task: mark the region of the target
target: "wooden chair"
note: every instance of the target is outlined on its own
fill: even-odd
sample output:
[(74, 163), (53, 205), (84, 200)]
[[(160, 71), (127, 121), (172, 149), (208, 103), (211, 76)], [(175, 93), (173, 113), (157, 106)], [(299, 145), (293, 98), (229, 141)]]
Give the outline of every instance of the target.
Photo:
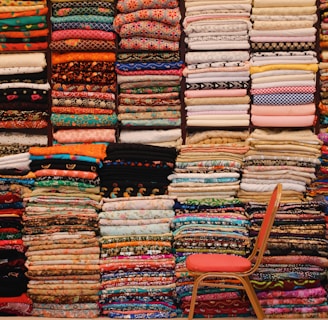
[[(264, 313), (259, 302), (254, 289), (250, 281), (249, 276), (257, 270), (260, 264), (265, 251), (268, 240), (280, 202), (282, 190), (282, 185), (278, 183), (273, 191), (270, 199), (252, 252), (248, 258), (225, 254), (192, 254), (186, 258), (186, 266), (191, 276), (195, 277), (190, 306), (188, 320), (192, 320), (194, 315), (195, 305), (199, 286), (207, 286), (212, 287), (242, 289), (245, 290), (255, 313), (258, 319), (264, 319)], [(209, 282), (209, 279), (217, 281)]]

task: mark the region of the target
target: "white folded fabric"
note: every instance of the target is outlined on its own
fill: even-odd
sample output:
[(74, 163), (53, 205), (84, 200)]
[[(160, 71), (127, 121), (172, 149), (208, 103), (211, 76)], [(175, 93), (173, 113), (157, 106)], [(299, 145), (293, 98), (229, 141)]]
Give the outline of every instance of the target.
[(45, 53), (40, 53), (34, 52), (36, 53), (9, 53), (3, 54), (1, 55), (0, 64), (0, 68), (19, 67), (46, 67), (47, 64), (46, 61)]

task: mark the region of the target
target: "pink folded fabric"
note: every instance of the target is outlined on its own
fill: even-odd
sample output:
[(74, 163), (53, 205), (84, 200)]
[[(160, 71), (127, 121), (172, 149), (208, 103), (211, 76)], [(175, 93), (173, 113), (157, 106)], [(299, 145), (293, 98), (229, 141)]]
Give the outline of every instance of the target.
[(100, 30), (89, 30), (75, 29), (71, 29), (69, 30), (61, 30), (53, 31), (51, 37), (51, 41), (56, 41), (68, 39), (89, 39), (108, 40), (113, 40), (116, 38), (116, 34), (113, 32), (108, 32)]
[(310, 36), (292, 37), (261, 37), (257, 36), (259, 37), (250, 37), (250, 40), (253, 42), (314, 42), (316, 41), (316, 37), (314, 36)]
[(247, 94), (247, 89), (215, 89), (211, 90), (186, 90), (185, 93), (185, 97), (189, 98), (208, 97), (233, 97), (237, 96), (239, 97), (248, 95)]
[(253, 115), (264, 116), (299, 116), (314, 115), (315, 113), (316, 107), (315, 109), (315, 104), (306, 104), (304, 105), (281, 105), (277, 106), (273, 105), (252, 105), (251, 110), (251, 114)]
[(73, 142), (90, 143), (100, 141), (112, 142), (116, 142), (115, 129), (89, 129), (67, 129), (59, 130), (53, 133), (53, 137), (59, 143), (75, 143)]
[(315, 115), (294, 116), (266, 116), (252, 115), (251, 117), (251, 121), (253, 125), (257, 126), (270, 127), (303, 127), (314, 126), (315, 119)]
[(315, 86), (281, 86), (279, 87), (273, 87), (265, 88), (251, 89), (250, 92), (252, 94), (265, 94), (284, 93), (314, 93), (316, 90)]

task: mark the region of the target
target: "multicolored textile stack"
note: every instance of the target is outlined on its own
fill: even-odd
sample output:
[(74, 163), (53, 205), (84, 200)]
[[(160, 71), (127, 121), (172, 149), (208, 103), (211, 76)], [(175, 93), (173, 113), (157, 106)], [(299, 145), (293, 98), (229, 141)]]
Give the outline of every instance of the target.
[(318, 134), (318, 138), (322, 141), (321, 152), (319, 159), (321, 165), (317, 166), (316, 175), (315, 179), (312, 182), (308, 189), (308, 194), (315, 199), (321, 198), (320, 199), (324, 198), (328, 196), (328, 191), (327, 187), (328, 179), (327, 181), (328, 173), (328, 133), (326, 128), (322, 128)]
[(26, 248), (22, 240), (22, 216), (24, 212), (25, 204), (23, 198), (29, 195), (33, 186), (34, 179), (29, 167), (30, 162), (28, 153), (3, 156), (0, 159), (0, 259), (0, 316), (23, 316), (30, 315), (32, 308), (32, 301), (27, 295), (27, 284), (28, 280), (25, 274), (26, 270), (25, 264), (26, 258), (25, 254)]
[(114, 0), (104, 0), (93, 2), (83, 0), (71, 1), (51, 0), (52, 14), (50, 18), (52, 25), (51, 41), (49, 46), (52, 51), (52, 71), (51, 75), (52, 87), (52, 110), (51, 121), (54, 127), (84, 128), (97, 127), (110, 127), (116, 125), (117, 119), (115, 103), (116, 95), (116, 76), (114, 68), (116, 57), (114, 52), (116, 48), (116, 35), (113, 29), (113, 23), (115, 12)]
[(174, 173), (168, 177), (171, 182), (168, 188), (169, 194), (181, 200), (186, 198), (191, 199), (213, 198), (224, 199), (232, 199), (236, 196), (239, 189), (240, 176), (243, 158), (249, 148), (245, 143), (248, 133), (247, 131), (237, 131), (211, 130), (187, 135), (186, 144), (179, 147), (179, 153), (176, 160)]
[(101, 281), (100, 300), (101, 314), (113, 318), (172, 318), (177, 316), (175, 302), (175, 279), (174, 275), (175, 261), (172, 253), (170, 224), (174, 216), (174, 199), (166, 195), (169, 181), (166, 177), (173, 172), (176, 155), (176, 149), (172, 147), (167, 147), (133, 143), (112, 143), (107, 146), (106, 157), (103, 162), (104, 166), (100, 169), (101, 188), (103, 199), (102, 211), (99, 215), (99, 220), (101, 251), (100, 267), (101, 271)]
[(255, 52), (251, 54), (250, 69), (252, 79), (250, 91), (252, 95), (251, 120), (254, 125), (262, 127), (307, 127), (315, 125), (316, 106), (315, 108), (316, 74), (318, 70), (318, 63), (316, 51), (307, 51), (275, 52)]
[(103, 166), (99, 172), (101, 183), (101, 190), (104, 197), (112, 198), (123, 197), (163, 195), (167, 194), (167, 190), (169, 183), (168, 177), (173, 171), (177, 152), (175, 148), (171, 147), (165, 147), (128, 143), (112, 143), (107, 146), (106, 157), (103, 162)]
[(186, 67), (183, 72), (186, 79), (186, 89), (184, 93), (184, 99), (186, 107), (186, 121), (187, 127), (248, 127), (250, 117), (248, 113), (250, 100), (247, 90), (249, 86), (249, 37), (251, 5), (251, 0), (238, 0), (231, 3), (227, 1), (214, 0), (204, 3), (203, 1), (185, 0), (186, 9), (183, 24), (187, 49), (185, 57)]
[[(184, 314), (189, 313), (189, 308), (193, 284), (193, 279), (188, 274), (185, 264), (186, 257), (193, 253), (220, 253), (246, 256), (249, 252), (250, 243), (248, 235), (249, 222), (246, 211), (243, 204), (237, 199), (226, 200), (212, 197), (208, 198), (204, 197), (203, 199), (194, 199), (190, 198), (183, 201), (177, 201), (174, 208), (176, 215), (172, 222), (173, 236), (173, 246), (176, 259), (176, 278), (177, 276), (176, 288), (179, 306)], [(241, 291), (237, 290), (225, 290), (214, 288), (202, 287), (198, 292), (195, 313), (199, 317), (224, 317), (237, 316), (242, 317), (251, 315), (250, 303)]]
[(119, 46), (120, 52), (118, 53), (116, 67), (117, 79), (119, 87), (118, 108), (118, 118), (123, 127), (180, 127), (181, 119), (180, 83), (182, 78), (182, 72), (184, 65), (179, 53), (180, 45), (181, 29), (180, 25), (181, 15), (178, 0), (149, 1), (119, 0), (116, 7), (118, 12), (114, 20), (114, 29), (120, 35)]
[(0, 51), (4, 52), (23, 51), (39, 51), (46, 50), (48, 46), (48, 39), (49, 29), (47, 23), (47, 19), (48, 9), (46, 0), (22, 0), (24, 1), (16, 0), (7, 1), (3, 0), (0, 3)]
[(243, 161), (243, 168), (242, 175), (238, 197), (242, 202), (267, 202), (276, 184), (280, 182), (283, 186), (282, 199), (283, 202), (298, 202), (305, 201), (311, 197), (307, 194), (308, 189), (315, 178), (316, 167), (320, 164), (321, 147), (322, 143), (314, 133), (309, 129), (261, 129), (257, 128), (252, 132), (247, 140), (250, 149), (245, 155)]
[(38, 316), (72, 318), (96, 318), (99, 314), (98, 301), (99, 281), (100, 277), (99, 262), (100, 249), (97, 237), (98, 231), (98, 211), (101, 207), (100, 183), (98, 173), (99, 169), (106, 154), (106, 144), (80, 144), (58, 145), (43, 148), (31, 147), (29, 151), (31, 162), (30, 166), (35, 176), (35, 187), (29, 197), (23, 198), (27, 202), (26, 211), (23, 217), (24, 226), (23, 231), (23, 240), (28, 248), (26, 253), (27, 259), (28, 294), (33, 302), (32, 316)]
[(253, 28), (250, 32), (250, 39), (252, 48), (250, 64), (252, 105), (251, 110), (251, 121), (253, 125), (260, 127), (309, 127), (315, 125), (316, 117), (315, 95), (316, 87), (316, 73), (318, 69), (318, 58), (315, 50), (316, 36), (316, 29), (314, 25), (317, 20), (315, 0), (295, 0), (289, 1), (275, 0), (271, 1), (261, 0), (254, 0), (253, 4), (252, 15)]
[(321, 99), (318, 105), (320, 116), (319, 120), (322, 125), (328, 125), (328, 2), (325, 0), (321, 0), (319, 8), (320, 18), (320, 29), (319, 27), (320, 35), (319, 33), (320, 40), (319, 44), (320, 50), (320, 58), (319, 69), (320, 75), (319, 79), (320, 91), (320, 95)]
[(175, 260), (172, 251), (172, 234), (170, 230), (170, 224), (174, 216), (174, 200), (166, 195), (156, 196), (109, 198), (103, 198), (102, 211), (99, 216), (101, 252), (100, 268), (101, 274), (100, 306), (102, 315), (110, 318), (125, 319), (136, 319), (173, 318), (177, 317), (174, 268), (175, 270)]
[(117, 122), (117, 116), (115, 110), (116, 77), (114, 70), (115, 54), (111, 52), (72, 52), (68, 53), (52, 53), (52, 107), (51, 122), (54, 127), (77, 127), (82, 128), (115, 126)]
[(0, 100), (1, 104), (0, 117), (0, 128), (13, 130), (28, 129), (43, 129), (47, 128), (49, 121), (48, 102), (50, 85), (47, 79), (47, 62), (45, 53), (34, 52), (32, 53), (9, 53), (1, 55), (0, 66)]
[[(325, 286), (327, 279), (326, 271), (328, 266), (328, 258), (327, 249), (328, 241), (325, 237), (325, 214), (323, 210), (328, 204), (321, 202), (307, 201), (295, 203), (289, 202), (280, 206), (270, 236), (265, 256), (257, 272), (250, 277), (266, 316), (272, 318), (291, 318), (295, 319), (308, 318), (328, 318), (328, 304)], [(247, 208), (251, 220), (250, 236), (257, 235), (267, 205), (253, 202)]]
[(83, 51), (97, 51), (106, 52), (115, 50), (116, 46), (115, 41), (116, 35), (113, 31), (113, 22), (115, 14), (115, 9), (114, 0), (100, 0), (96, 2), (91, 2), (83, 0), (75, 1), (69, 1), (51, 0), (52, 14), (50, 18), (52, 25), (51, 41), (49, 46), (51, 50), (58, 52)]
[[(192, 253), (210, 253), (217, 252), (242, 255), (244, 256), (248, 254), (249, 241), (247, 228), (249, 224), (244, 206), (236, 197), (239, 187), (243, 156), (249, 150), (245, 143), (249, 132), (216, 130), (188, 134), (186, 144), (181, 146), (176, 162), (174, 173), (169, 176), (171, 183), (168, 188), (169, 195), (176, 197), (177, 201), (174, 208), (176, 215), (172, 223), (174, 241), (173, 244), (176, 260), (177, 292), (179, 305), (184, 314), (188, 312), (192, 287), (192, 280), (189, 276), (185, 264), (185, 258)], [(239, 291), (233, 291), (225, 292), (219, 289), (202, 288), (199, 295), (196, 310), (197, 314), (203, 316), (245, 316), (250, 314), (249, 303)]]

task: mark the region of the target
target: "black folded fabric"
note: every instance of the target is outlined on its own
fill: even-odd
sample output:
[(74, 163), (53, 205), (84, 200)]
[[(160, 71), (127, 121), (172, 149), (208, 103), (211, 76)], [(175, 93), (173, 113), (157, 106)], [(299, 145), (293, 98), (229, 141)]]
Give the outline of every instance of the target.
[(149, 160), (155, 160), (171, 162), (175, 162), (177, 155), (177, 150), (173, 147), (164, 147), (148, 145), (131, 143), (114, 143), (109, 145), (108, 146), (106, 151), (107, 155), (105, 160), (135, 160), (140, 161)]

